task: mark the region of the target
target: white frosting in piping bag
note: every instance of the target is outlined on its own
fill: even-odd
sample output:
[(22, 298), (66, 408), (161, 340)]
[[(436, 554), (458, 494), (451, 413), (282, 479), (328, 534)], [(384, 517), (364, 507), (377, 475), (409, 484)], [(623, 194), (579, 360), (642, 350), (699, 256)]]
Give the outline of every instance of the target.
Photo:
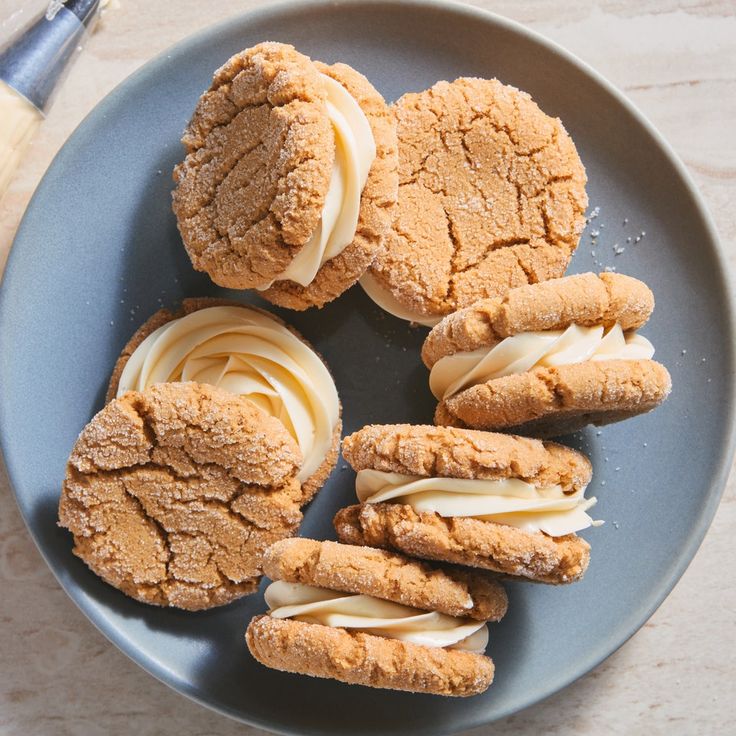
[(605, 333), (603, 326), (583, 327), (574, 324), (563, 331), (527, 332), (505, 338), (493, 347), (458, 353), (437, 360), (430, 373), (430, 389), (437, 399), (445, 399), (471, 386), (504, 376), (522, 373), (539, 366), (550, 367), (587, 361), (650, 359), (654, 353), (654, 348), (648, 340), (634, 332), (624, 333), (618, 323)]
[[(327, 75), (321, 75), (327, 91), (327, 110), (335, 135), (335, 158), (331, 179), (323, 208), (321, 220), (311, 238), (276, 280), (291, 280), (303, 286), (309, 285), (322, 265), (342, 252), (354, 239), (359, 215), (361, 194), (366, 182), (370, 168), (376, 156), (376, 147), (370, 125), (360, 106), (341, 84)], [(269, 284), (259, 288), (268, 289)]]
[(202, 309), (163, 325), (148, 336), (133, 353), (125, 366), (119, 382), (118, 396), (128, 390), (143, 390), (156, 382), (193, 381), (211, 384), (245, 397), (282, 422), (298, 443), (304, 459), (299, 475), (300, 482), (308, 479), (321, 464), (332, 445), (333, 433), (339, 419), (339, 401), (334, 383), (326, 367), (315, 353), (285, 327), (266, 314), (246, 307), (234, 306), (220, 306)]
[(288, 618), (308, 623), (354, 630), (431, 647), (448, 648), (483, 653), (488, 642), (488, 630), (485, 622), (450, 616), (436, 612), (429, 612), (366, 595), (349, 594), (303, 584), (278, 581), (268, 586), (264, 595), (271, 617), (283, 619)]
[(537, 488), (519, 479), (512, 478), (498, 480), (422, 477), (365, 469), (358, 471), (356, 479), (356, 494), (361, 503), (374, 503), (389, 502), (409, 505), (419, 512), (434, 512), (443, 517), (470, 517), (516, 527), (531, 532), (541, 531), (551, 536), (563, 536), (603, 522), (593, 521), (586, 511), (596, 503), (596, 498), (584, 499), (584, 488), (567, 495), (559, 485)]

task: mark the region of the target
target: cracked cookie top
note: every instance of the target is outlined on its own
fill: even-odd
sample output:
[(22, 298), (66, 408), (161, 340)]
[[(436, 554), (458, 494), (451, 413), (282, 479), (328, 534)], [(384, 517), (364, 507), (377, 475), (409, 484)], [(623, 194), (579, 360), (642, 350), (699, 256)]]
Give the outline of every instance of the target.
[(302, 286), (294, 281), (280, 279), (260, 295), (279, 306), (300, 310), (313, 306), (321, 306), (337, 297), (357, 281), (371, 264), (382, 245), (382, 241), (390, 226), (397, 198), (398, 180), (398, 160), (396, 126), (392, 113), (383, 98), (366, 77), (347, 65), (340, 63), (329, 66), (315, 60), (314, 64), (320, 73), (333, 79), (343, 86), (361, 108), (371, 129), (376, 149), (376, 153), (360, 196), (360, 204), (355, 232), (352, 241), (339, 253), (323, 263), (308, 286)]
[(387, 236), (385, 253), (377, 258), (370, 272), (373, 282), (385, 292), (387, 302), (397, 303), (421, 322), (440, 317), (481, 298), (501, 295), (511, 288), (562, 276), (584, 228), (584, 212), (587, 205), (585, 170), (572, 141), (559, 120), (544, 114), (528, 94), (494, 80), (461, 78), (451, 83), (443, 81), (423, 92), (403, 95), (394, 105), (399, 143), (399, 198), (392, 230)]
[(270, 312), (231, 300), (201, 297), (184, 299), (178, 312), (162, 309), (153, 314), (133, 335), (122, 351), (113, 369), (107, 394), (107, 402), (128, 390), (143, 390), (153, 383), (180, 381), (194, 381), (218, 386), (249, 400), (281, 421), (299, 445), (304, 460), (298, 475), (303, 491), (303, 503), (307, 503), (322, 486), (335, 465), (341, 433), (341, 405), (330, 371), (323, 359), (298, 331)]
[(343, 439), (342, 455), (356, 472), (367, 469), (414, 476), (495, 480), (515, 477), (540, 488), (559, 484), (565, 492), (575, 491), (589, 484), (592, 474), (591, 462), (583, 454), (560, 444), (511, 435), (440, 426), (398, 424), (394, 425), (367, 425)]
[(174, 169), (173, 207), (184, 243), (195, 269), (206, 271), (217, 284), (232, 288), (254, 288), (267, 285), (282, 273), (312, 236), (320, 220), (330, 182), (335, 154), (335, 140), (326, 105), (327, 94), (319, 72), (310, 59), (286, 44), (262, 43), (233, 56), (215, 74), (210, 89), (202, 95), (181, 141), (187, 152), (185, 160)]
[(646, 323), (654, 309), (654, 297), (648, 286), (638, 279), (622, 274), (605, 272), (598, 275), (591, 273), (578, 274), (510, 290), (505, 296), (480, 300), (447, 316), (429, 333), (422, 347), (421, 356), (426, 367), (430, 369), (443, 357), (493, 346), (508, 337), (523, 333), (565, 329), (572, 324), (586, 326), (619, 324), (623, 330), (636, 330)]
[(144, 392), (129, 392), (106, 405), (82, 431), (69, 458), (59, 506), (59, 523), (74, 535), (74, 551), (97, 575), (126, 594), (145, 603), (194, 610), (214, 607), (256, 590), (260, 578), (262, 554), (273, 543), (296, 532), (302, 517), (300, 510), (301, 491), (296, 475), (302, 460), (297, 445), (278, 420), (269, 416), (250, 402), (219, 389), (196, 383), (155, 384)]
[(347, 593), (372, 596), (411, 607), (440, 612), (450, 616), (469, 617), (478, 620), (501, 620), (506, 613), (508, 601), (505, 591), (496, 580), (482, 573), (452, 566), (432, 566), (424, 562), (372, 547), (346, 545), (331, 541), (320, 541), (303, 538), (291, 538), (275, 543), (264, 556), (264, 572), (270, 579), (309, 585)]

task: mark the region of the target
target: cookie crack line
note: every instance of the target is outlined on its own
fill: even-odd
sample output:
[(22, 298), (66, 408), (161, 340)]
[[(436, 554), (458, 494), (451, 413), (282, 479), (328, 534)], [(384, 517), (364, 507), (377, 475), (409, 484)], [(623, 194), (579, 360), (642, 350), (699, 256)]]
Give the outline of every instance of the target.
[[(166, 572), (166, 579), (173, 577), (170, 570), (170, 564), (172, 559), (171, 544), (170, 546), (169, 534), (158, 519), (148, 513), (140, 499), (136, 495), (131, 492), (126, 483), (125, 478), (121, 478), (121, 486), (123, 491), (126, 495), (134, 504), (142, 517), (153, 524), (163, 545), (166, 556), (165, 568)], [(156, 586), (159, 591), (163, 592), (163, 587), (160, 583)]]
[[(259, 143), (244, 153), (215, 185), (215, 190), (212, 197), (202, 208), (213, 207), (214, 211), (213, 223), (216, 233), (222, 238), (229, 238), (229, 233), (222, 231), (218, 222), (220, 213), (218, 206), (218, 196), (221, 188), (230, 174), (231, 174), (242, 160), (247, 156), (263, 146), (263, 144)], [(238, 187), (237, 192), (242, 193), (253, 181), (257, 180), (258, 176), (267, 169), (267, 162), (263, 162), (253, 173), (247, 183)], [(245, 235), (261, 222), (271, 211), (270, 206), (267, 206), (263, 214), (256, 218), (246, 231)], [(188, 218), (189, 223), (194, 218)]]
[[(111, 586), (144, 603), (195, 610), (221, 605), (253, 591), (262, 572), (262, 553), (270, 544), (295, 532), (302, 515), (299, 508), (301, 493), (295, 474), (299, 458), (297, 446), (280, 423), (249, 403), (213, 387), (191, 382), (153, 385), (147, 392), (131, 392), (103, 407), (82, 432), (70, 456), (60, 501), (59, 520), (74, 535), (74, 552)], [(285, 463), (283, 473), (262, 468), (267, 453), (271, 463)]]
[[(203, 95), (214, 95), (221, 92), (224, 97), (237, 112), (236, 115), (244, 111), (256, 109), (265, 105), (274, 110), (286, 107), (295, 102), (305, 101), (297, 97), (280, 102), (271, 100), (271, 84), (267, 89), (264, 102), (248, 103), (236, 102), (231, 95), (232, 87), (240, 75), (246, 72), (246, 68), (242, 68), (229, 80), (223, 82), (217, 86), (211, 86)], [(224, 122), (214, 124), (198, 135), (203, 141), (198, 145), (190, 145), (185, 143), (188, 152), (194, 152), (206, 148), (206, 139), (214, 132), (228, 127), (232, 123), (233, 117)], [(189, 131), (189, 126), (185, 132), (185, 139)]]
[[(256, 483), (246, 484), (234, 473), (233, 469), (215, 460), (210, 460), (204, 463), (194, 458), (189, 451), (184, 443), (173, 447), (160, 443), (148, 411), (142, 403), (138, 403), (132, 407), (142, 424), (142, 428), (151, 446), (151, 451), (149, 455), (149, 463), (155, 467), (161, 467), (182, 478), (177, 469), (168, 463), (158, 463), (153, 460), (152, 455), (154, 449), (174, 449), (178, 452), (182, 453), (193, 467), (212, 466), (222, 471), (228, 479), (240, 485), (250, 485), (262, 488), (267, 488)], [(204, 413), (202, 405), (204, 397), (198, 396), (198, 410), (200, 414)], [(148, 464), (138, 464), (137, 467), (144, 467)], [(202, 477), (200, 472), (196, 477)], [(187, 426), (187, 431), (192, 427)]]
[[(508, 247), (510, 248), (519, 245), (529, 245), (531, 239), (527, 238), (513, 238), (494, 240), (487, 246), (480, 256), (476, 258), (465, 266), (453, 269), (451, 281), (456, 277), (478, 267), (493, 251)], [(520, 267), (524, 270), (523, 263), (519, 262)], [(521, 257), (515, 254), (517, 260)], [(528, 277), (530, 275), (525, 271)]]
[[(263, 141), (259, 140), (252, 146), (243, 151), (232, 163), (230, 166), (219, 172), (213, 183), (211, 196), (201, 204), (200, 209), (204, 210), (216, 203), (218, 195), (222, 186), (225, 181), (245, 157), (255, 152), (260, 148), (265, 148)], [(213, 163), (217, 157), (217, 153), (213, 155), (206, 164)], [(264, 165), (254, 172), (253, 177), (266, 166)], [(200, 170), (204, 164), (200, 164)], [(193, 218), (187, 218), (188, 221)]]
[[(222, 544), (217, 538), (202, 531), (193, 531), (189, 529), (167, 529), (155, 514), (149, 511), (144, 502), (131, 490), (124, 469), (98, 471), (97, 476), (102, 477), (118, 478), (123, 492), (134, 504), (141, 518), (153, 524), (166, 553), (166, 579), (188, 583), (193, 582), (177, 575), (170, 567), (176, 555), (172, 550), (171, 536), (186, 537), (205, 540), (209, 546), (217, 548), (222, 551), (227, 551), (227, 546)], [(254, 530), (267, 531), (269, 525), (259, 525), (230, 507), (248, 491), (243, 491), (232, 498), (230, 502), (219, 501), (213, 498), (199, 497), (183, 501), (173, 501), (165, 506), (168, 511), (180, 510), (186, 512), (192, 509), (196, 512), (211, 510), (222, 513), (229, 519), (239, 524), (245, 535), (238, 547), (250, 542)], [(223, 571), (218, 561), (214, 560), (221, 583), (237, 585), (245, 581), (234, 580)], [(133, 467), (138, 470), (155, 469), (172, 470), (171, 466), (153, 462)], [(83, 504), (85, 510), (103, 506), (117, 506), (114, 500)], [(189, 475), (187, 481), (203, 479), (201, 475)], [(78, 478), (89, 474), (77, 472), (72, 476)], [(157, 588), (164, 593), (166, 586), (158, 583)], [(211, 552), (207, 561), (216, 553)], [(104, 532), (97, 532), (93, 537)]]

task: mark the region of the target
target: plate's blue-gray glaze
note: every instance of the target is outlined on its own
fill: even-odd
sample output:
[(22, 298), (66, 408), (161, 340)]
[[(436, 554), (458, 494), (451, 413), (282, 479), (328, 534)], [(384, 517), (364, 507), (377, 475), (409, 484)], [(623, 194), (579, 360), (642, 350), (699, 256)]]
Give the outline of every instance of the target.
[[(579, 677), (623, 643), (655, 610), (691, 559), (715, 510), (728, 467), (733, 405), (733, 355), (731, 298), (712, 226), (682, 167), (650, 126), (600, 77), (561, 50), (506, 20), (458, 6), (429, 3), (323, 3), (279, 6), (238, 18), (184, 42), (142, 69), (98, 106), (65, 145), (41, 183), (16, 238), (0, 297), (0, 429), (9, 474), (31, 533), (63, 586), (90, 619), (130, 657), (175, 689), (233, 717), (277, 731), (332, 734), (433, 734), (469, 728), (525, 707)], [(192, 269), (180, 243), (170, 205), (171, 169), (181, 156), (179, 136), (214, 69), (236, 51), (265, 39), (288, 41), (323, 61), (343, 60), (365, 73), (388, 99), (461, 75), (495, 76), (529, 91), (547, 112), (560, 116), (575, 140), (588, 171), (591, 207), (601, 207), (582, 239), (571, 270), (585, 271), (608, 265), (648, 281), (658, 299), (655, 314), (645, 330), (673, 375), (674, 391), (666, 405), (650, 415), (568, 439), (589, 453), (596, 469), (590, 492), (600, 498), (595, 514), (608, 523), (585, 534), (594, 547), (586, 580), (567, 588), (512, 584), (508, 617), (492, 628), (489, 650), (497, 665), (497, 681), (484, 696), (457, 700), (384, 692), (273, 672), (253, 662), (242, 636), (249, 618), (264, 608), (260, 594), (211, 612), (193, 614), (145, 607), (106, 586), (72, 556), (69, 535), (55, 526), (57, 500), (67, 454), (79, 430), (101, 405), (108, 374), (120, 349), (138, 324), (163, 304), (171, 305), (184, 296), (221, 293)], [(342, 397), (346, 432), (369, 422), (430, 421), (433, 407), (418, 353), (424, 333), (383, 314), (356, 288), (321, 311), (285, 315), (327, 357)], [(352, 472), (340, 466), (307, 513), (303, 535), (330, 537), (332, 512), (352, 499)], [(592, 231), (599, 231), (593, 257)], [(626, 249), (614, 256), (614, 243)]]

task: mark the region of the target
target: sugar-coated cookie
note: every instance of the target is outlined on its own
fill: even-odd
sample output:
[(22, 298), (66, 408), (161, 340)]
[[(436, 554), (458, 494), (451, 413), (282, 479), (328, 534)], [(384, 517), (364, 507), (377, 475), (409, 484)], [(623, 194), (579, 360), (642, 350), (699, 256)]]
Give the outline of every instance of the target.
[(538, 582), (557, 584), (573, 582), (581, 578), (589, 564), (590, 546), (575, 532), (597, 523), (585, 512), (596, 502), (582, 495), (593, 474), (587, 457), (559, 444), (508, 435), (445, 427), (403, 425), (370, 425), (345, 438), (342, 453), (357, 473), (356, 490), (360, 504), (341, 509), (333, 520), (340, 542), (392, 549), (417, 558), (467, 565)]
[(301, 488), (295, 477), (302, 460), (297, 445), (279, 421), (264, 413), (250, 402), (214, 387), (192, 383), (157, 384), (143, 392), (129, 392), (107, 404), (82, 431), (69, 457), (59, 508), (59, 524), (73, 532), (75, 554), (105, 581), (135, 599), (150, 604), (194, 610), (216, 607), (256, 590), (260, 578), (262, 553), (273, 543), (295, 532), (301, 520)]
[(207, 272), (215, 283), (232, 288), (261, 290), (266, 299), (297, 310), (325, 304), (350, 287), (370, 265), (388, 228), (397, 192), (397, 146), (394, 120), (382, 98), (365, 77), (343, 63), (329, 66), (314, 62), (287, 44), (266, 42), (236, 54), (216, 72), (210, 88), (201, 97), (182, 140), (187, 156), (176, 168), (173, 206), (182, 238), (195, 268)]
[(261, 663), (274, 669), (370, 687), (458, 697), (472, 696), (485, 691), (493, 681), (494, 665), (489, 657), (471, 652), (424, 646), (359, 632), (353, 633), (343, 629), (262, 615), (254, 618), (246, 630), (246, 641), (251, 654)]
[(349, 593), (370, 595), (410, 606), (438, 611), (451, 616), (466, 616), (479, 620), (500, 620), (506, 613), (508, 601), (504, 588), (493, 578), (480, 572), (449, 565), (441, 568), (388, 551), (365, 546), (348, 546), (330, 541), (318, 541), (302, 538), (289, 538), (276, 543), (266, 552), (263, 563), (264, 574), (273, 579), (313, 585)]
[(487, 620), (499, 620), (505, 613), (507, 601), (501, 585), (481, 571), (464, 571), (452, 566), (434, 566), (381, 550), (306, 539), (296, 539), (273, 544), (264, 557), (264, 569), (273, 580), (264, 593), (269, 614), (253, 618), (246, 631), (246, 641), (251, 654), (261, 663), (271, 668), (365, 686), (453, 696), (469, 696), (483, 691), (493, 682), (493, 662), (483, 654), (488, 640)]
[(501, 295), (511, 288), (563, 275), (584, 226), (586, 173), (573, 142), (560, 121), (545, 114), (528, 94), (494, 80), (461, 78), (451, 82), (441, 81), (425, 92), (405, 94), (394, 104), (399, 140), (399, 195), (394, 222), (385, 245), (363, 282), (370, 296), (395, 315), (429, 325), (451, 312), (484, 297)]
[(430, 372), (430, 386), (439, 402), (434, 421), (442, 425), (514, 432), (543, 437), (569, 433), (590, 424), (606, 424), (649, 411), (664, 401), (671, 390), (671, 379), (665, 367), (653, 360), (654, 346), (635, 331), (646, 323), (655, 305), (650, 289), (638, 279), (615, 273), (585, 273), (514, 289), (503, 297), (481, 300), (448, 316), (431, 331), (424, 344), (421, 355)]
[[(143, 390), (154, 382), (192, 380), (217, 385), (252, 400), (266, 412), (280, 419), (299, 444), (304, 459), (298, 475), (303, 487), (303, 502), (307, 503), (322, 486), (335, 465), (341, 436), (341, 406), (333, 380), (323, 359), (297, 331), (269, 312), (238, 302), (208, 298), (185, 299), (177, 312), (160, 309), (136, 331), (124, 348), (113, 370), (107, 393), (107, 401), (128, 390)], [(274, 364), (281, 368), (275, 372)]]

